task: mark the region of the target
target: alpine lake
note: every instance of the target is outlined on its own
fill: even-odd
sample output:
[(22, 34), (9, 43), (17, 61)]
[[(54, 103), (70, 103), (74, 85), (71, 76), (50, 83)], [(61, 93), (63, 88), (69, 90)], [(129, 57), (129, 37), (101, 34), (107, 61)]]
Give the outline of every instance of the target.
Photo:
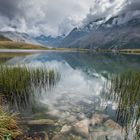
[(139, 140), (140, 138), (140, 62), (140, 55), (130, 54), (102, 53), (80, 52), (53, 52), (49, 51), (44, 53), (0, 53), (0, 92), (5, 96), (6, 95), (4, 102), (0, 103), (10, 112), (17, 113), (19, 118), (19, 125), (24, 133), (15, 138), (17, 140)]

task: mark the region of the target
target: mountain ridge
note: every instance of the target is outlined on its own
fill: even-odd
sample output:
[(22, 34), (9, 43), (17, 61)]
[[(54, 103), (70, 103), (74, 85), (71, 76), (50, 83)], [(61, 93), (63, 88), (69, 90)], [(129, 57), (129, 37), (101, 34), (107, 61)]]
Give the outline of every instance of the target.
[[(126, 23), (120, 24), (114, 22), (114, 20), (118, 21), (115, 19), (120, 17), (118, 16), (114, 16), (116, 17), (112, 17), (107, 21), (103, 23), (102, 23), (95, 27), (94, 25), (92, 29), (91, 28), (91, 22), (89, 23), (90, 25), (88, 26), (87, 24), (85, 27), (77, 29), (71, 31), (67, 37), (63, 39), (59, 47), (79, 48), (98, 49), (118, 49), (135, 48), (140, 48), (140, 18), (139, 16), (127, 21)], [(78, 36), (76, 38), (73, 36), (77, 35), (78, 32)], [(89, 30), (87, 30), (87, 27), (89, 27)], [(84, 35), (83, 33), (84, 31)]]

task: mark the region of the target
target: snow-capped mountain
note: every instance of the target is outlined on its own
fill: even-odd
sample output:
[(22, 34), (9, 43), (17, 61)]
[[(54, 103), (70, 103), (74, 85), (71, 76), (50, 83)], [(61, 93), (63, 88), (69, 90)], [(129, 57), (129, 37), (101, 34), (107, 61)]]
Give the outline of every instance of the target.
[(65, 38), (63, 40), (60, 45), (60, 47), (89, 48), (102, 48), (106, 49), (130, 48), (140, 48), (140, 12), (133, 12), (135, 13), (127, 12), (129, 13), (125, 13), (111, 17), (108, 19), (105, 18), (97, 19), (91, 22), (91, 21), (86, 25), (80, 28), (76, 28), (70, 32), (68, 36)]
[(109, 49), (130, 48), (140, 48), (140, 9), (134, 10), (130, 8), (126, 8), (130, 10), (124, 10), (118, 13), (107, 16), (97, 17), (93, 19), (91, 17), (90, 20), (85, 25), (84, 21), (82, 26), (78, 28), (74, 28), (67, 36), (64, 35), (55, 37), (42, 35), (35, 37), (33, 37), (25, 33), (13, 32), (9, 31), (5, 32), (0, 32), (0, 36), (1, 35), (14, 41), (21, 42), (36, 44), (41, 44), (45, 46), (59, 47), (63, 47), (84, 48), (92, 48), (96, 49), (100, 48)]

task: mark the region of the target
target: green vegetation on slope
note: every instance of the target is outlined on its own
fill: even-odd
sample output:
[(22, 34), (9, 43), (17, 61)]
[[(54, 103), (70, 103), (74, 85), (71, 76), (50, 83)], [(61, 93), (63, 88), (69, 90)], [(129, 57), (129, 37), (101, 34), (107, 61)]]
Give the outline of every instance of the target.
[(22, 42), (17, 42), (13, 41), (8, 38), (4, 37), (5, 36), (0, 35), (0, 49), (37, 49), (41, 50), (44, 49), (48, 49), (40, 45), (36, 45)]
[(47, 48), (40, 45), (36, 45), (19, 42), (7, 41), (0, 41), (0, 49), (37, 49), (35, 50), (39, 49), (37, 50), (43, 50), (47, 49)]
[(5, 37), (1, 35), (0, 36), (0, 41), (13, 41), (11, 40), (10, 39)]

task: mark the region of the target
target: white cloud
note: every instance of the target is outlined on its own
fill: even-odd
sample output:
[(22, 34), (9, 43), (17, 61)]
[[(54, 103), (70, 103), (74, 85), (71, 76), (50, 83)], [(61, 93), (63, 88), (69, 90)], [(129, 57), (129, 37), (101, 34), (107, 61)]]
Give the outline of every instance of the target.
[(126, 0), (95, 0), (93, 3), (92, 8), (91, 6), (90, 12), (84, 20), (84, 24), (86, 24), (91, 21), (101, 18), (105, 18), (108, 19), (113, 16), (117, 15), (123, 8), (124, 6), (125, 8)]
[(102, 18), (107, 20), (108, 19), (113, 16), (122, 15), (123, 15), (120, 19), (120, 21), (118, 22), (122, 23), (126, 22), (136, 16), (140, 16), (140, 0), (94, 0), (92, 7), (90, 10), (90, 11), (87, 15), (87, 16), (83, 21), (84, 25), (90, 22), (91, 21)]
[(40, 34), (51, 35), (55, 36), (61, 34), (66, 34), (70, 31), (76, 26), (81, 26), (83, 23), (86, 24), (91, 21), (98, 18), (108, 18), (120, 12), (129, 11), (134, 11), (137, 9), (137, 12), (134, 13), (139, 13), (140, 7), (140, 1), (138, 0), (0, 0), (0, 30), (14, 30), (13, 27), (18, 31), (22, 32), (26, 32), (30, 34)]
[[(4, 10), (2, 13), (0, 8), (0, 12), (3, 16), (7, 16), (9, 18), (10, 20), (8, 24), (7, 22), (5, 27), (1, 26), (1, 30), (10, 24), (11, 26), (16, 25), (18, 31), (24, 31), (30, 33), (40, 34), (42, 33), (46, 34), (57, 35), (60, 33), (67, 33), (75, 26), (80, 25), (81, 22), (86, 16), (89, 11), (90, 7), (92, 3), (92, 0), (27, 0), (29, 1), (25, 0), (16, 1), (18, 0), (12, 0), (13, 2), (11, 6), (11, 11), (8, 12), (12, 12), (14, 8), (14, 13), (12, 14), (7, 13), (7, 15), (6, 15)], [(7, 1), (7, 5), (5, 4), (5, 8), (7, 8), (6, 6), (9, 5)], [(3, 4), (2, 0), (0, 0), (0, 5), (1, 3)], [(63, 22), (68, 21), (70, 22), (65, 23)], [(13, 4), (14, 2), (15, 1), (15, 5)], [(64, 30), (62, 27), (63, 24)]]

